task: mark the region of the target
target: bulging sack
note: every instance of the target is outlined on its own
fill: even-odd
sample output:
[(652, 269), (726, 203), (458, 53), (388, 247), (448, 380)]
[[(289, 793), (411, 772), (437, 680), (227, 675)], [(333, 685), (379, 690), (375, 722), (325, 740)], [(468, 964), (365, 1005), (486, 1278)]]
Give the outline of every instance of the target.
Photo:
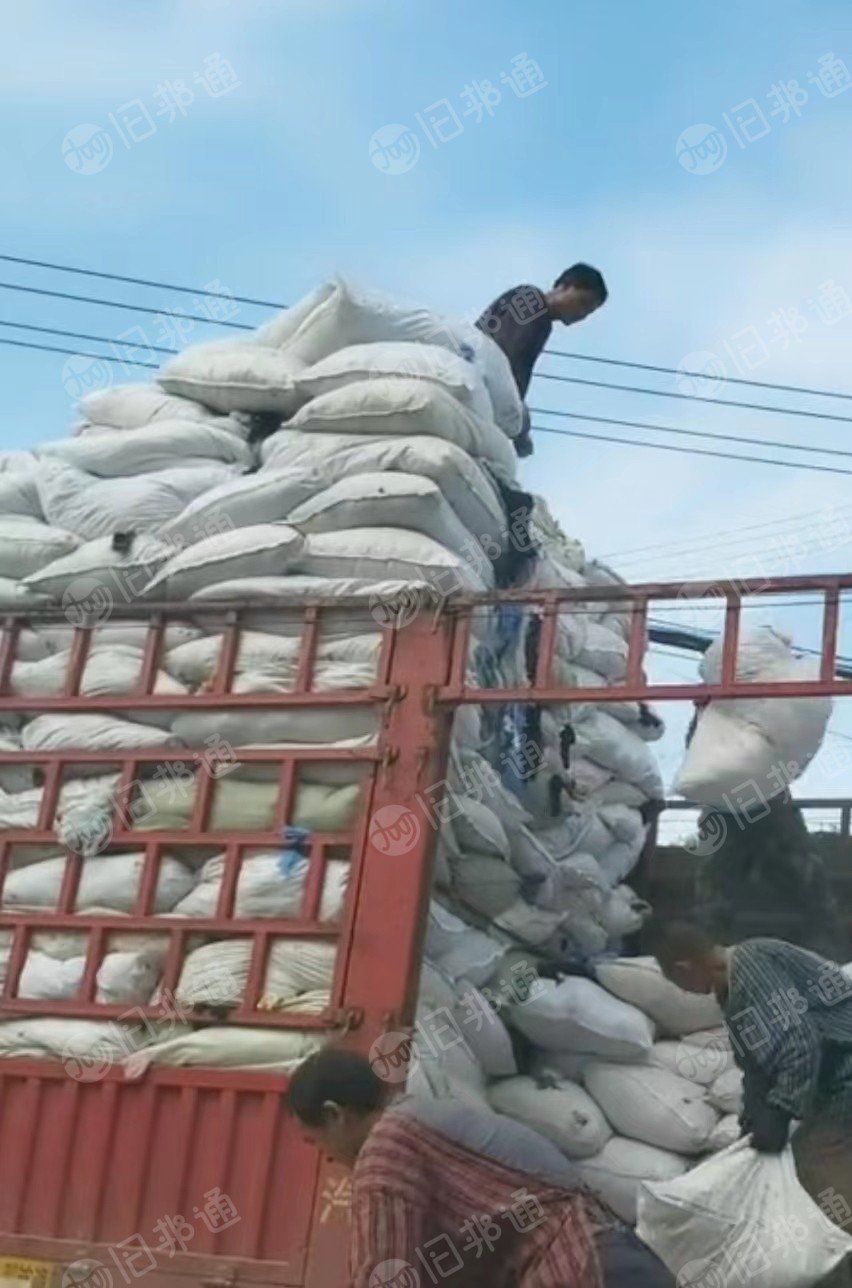
[(195, 401), (170, 395), (155, 383), (140, 383), (118, 386), (93, 392), (80, 399), (79, 408), (80, 412), (87, 422), (123, 430), (138, 429), (156, 421), (177, 419), (190, 420), (203, 420), (209, 418), (209, 412)]
[(166, 364), (159, 375), (160, 384), (170, 393), (194, 400), (219, 413), (244, 412), (258, 414), (273, 414), (283, 418), (292, 414), (299, 403), (292, 379), (302, 366), (285, 353), (245, 341), (225, 341), (189, 347)]
[(499, 1082), (489, 1090), (489, 1102), (496, 1111), (523, 1123), (548, 1139), (570, 1158), (585, 1158), (599, 1154), (612, 1132), (601, 1111), (590, 1096), (580, 1087), (568, 1081), (537, 1081), (531, 1077), (519, 1076)]
[(692, 1155), (706, 1151), (711, 1133), (718, 1123), (718, 1115), (705, 1098), (703, 1089), (665, 1069), (651, 1065), (629, 1064), (622, 1065), (597, 1062), (585, 1067), (583, 1074), (583, 1084), (620, 1135), (681, 1154)]
[(231, 579), (285, 574), (290, 567), (295, 567), (304, 545), (302, 535), (287, 524), (258, 524), (205, 538), (170, 558), (145, 587), (145, 594), (152, 599), (185, 600), (203, 589)]
[(578, 977), (569, 977), (560, 981), (542, 980), (532, 998), (510, 1009), (512, 1021), (533, 1043), (546, 1050), (586, 1053), (617, 1060), (644, 1058), (653, 1046), (654, 1031), (650, 1020), (634, 1007), (613, 997), (593, 981)]
[(503, 506), (494, 484), (484, 469), (462, 448), (444, 438), (432, 436), (341, 433), (320, 435), (301, 432), (287, 427), (266, 438), (261, 450), (265, 466), (255, 477), (260, 487), (267, 471), (276, 471), (288, 477), (313, 472), (322, 480), (315, 492), (357, 475), (398, 472), (428, 479), (437, 485), (464, 526), (487, 552), (502, 550), (507, 538), (507, 522)]
[(162, 420), (129, 434), (121, 430), (46, 443), (37, 449), (39, 459), (58, 458), (100, 478), (114, 478), (142, 474), (203, 461), (212, 464), (217, 462), (247, 469), (253, 464), (252, 450), (238, 435), (205, 422), (186, 420)]
[(778, 1156), (758, 1154), (743, 1140), (672, 1182), (647, 1183), (640, 1196), (637, 1233), (683, 1283), (725, 1283), (746, 1265), (749, 1288), (809, 1288), (825, 1279), (852, 1249), (852, 1238), (832, 1223), (798, 1183), (791, 1149)]
[(488, 421), (493, 420), (493, 410), (488, 392), (474, 364), (440, 346), (408, 342), (387, 342), (358, 345), (339, 350), (302, 373), (295, 381), (297, 391), (302, 403), (359, 381), (390, 377), (426, 380), (435, 384), (472, 410), (476, 415)]
[(717, 1028), (723, 1024), (723, 1016), (715, 996), (690, 993), (680, 989), (666, 978), (653, 957), (638, 957), (599, 962), (596, 968), (597, 979), (606, 989), (617, 997), (638, 1007), (656, 1022), (663, 1034), (670, 1036), (680, 1036), (702, 1030)]
[[(832, 698), (775, 698), (748, 698), (710, 702), (701, 712), (675, 784), (677, 793), (702, 805), (724, 806), (724, 797), (752, 780), (767, 799), (784, 791), (790, 782), (801, 775), (821, 746), (832, 710)], [(745, 682), (806, 680), (819, 676), (819, 659), (795, 657), (788, 638), (766, 627), (740, 639), (737, 657), (737, 679)], [(722, 645), (717, 641), (705, 652), (700, 665), (701, 678), (710, 685), (721, 680)]]
[(307, 535), (303, 547), (293, 560), (293, 571), (311, 576), (337, 578), (403, 578), (412, 582), (427, 582), (434, 585), (439, 595), (463, 592), (483, 592), (493, 580), (489, 566), (487, 582), (478, 568), (430, 538), (417, 533), (395, 528), (368, 527), (346, 529)]
[[(632, 1225), (636, 1224), (638, 1198), (643, 1185), (649, 1181), (667, 1182), (683, 1175), (690, 1165), (688, 1160), (674, 1153), (619, 1136), (612, 1136), (597, 1156), (583, 1160), (578, 1166), (582, 1181), (611, 1207), (620, 1218)], [(709, 1284), (705, 1288), (716, 1288)]]

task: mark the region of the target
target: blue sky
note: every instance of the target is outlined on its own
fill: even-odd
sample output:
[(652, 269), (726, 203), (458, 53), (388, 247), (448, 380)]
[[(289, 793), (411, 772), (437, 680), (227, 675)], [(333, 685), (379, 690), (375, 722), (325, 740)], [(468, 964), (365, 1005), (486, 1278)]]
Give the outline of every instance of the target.
[[(560, 348), (675, 367), (691, 354), (715, 353), (737, 375), (725, 343), (758, 332), (763, 348), (752, 378), (851, 390), (852, 313), (827, 325), (813, 308), (826, 281), (852, 296), (849, 145), (852, 91), (827, 97), (808, 79), (828, 53), (852, 65), (852, 9), (840, 0), (755, 0), (743, 7), (705, 2), (581, 0), (524, 7), (511, 0), (218, 0), (149, 0), (144, 5), (30, 0), (5, 14), (0, 129), (4, 192), (0, 248), (9, 253), (193, 285), (217, 281), (237, 293), (290, 302), (334, 270), (452, 313), (470, 313), (517, 280), (545, 282), (577, 258), (600, 265), (611, 288), (610, 302), (592, 320), (555, 338)], [(566, 529), (637, 577), (743, 573), (743, 560), (768, 573), (846, 569), (850, 539), (827, 543), (814, 535), (820, 514), (852, 515), (849, 477), (726, 462), (542, 435), (521, 477), (546, 497)], [(538, 381), (532, 404), (847, 450), (848, 426)], [(64, 357), (0, 346), (5, 404), (0, 450), (65, 435), (75, 413), (63, 378)], [(138, 323), (152, 342), (174, 343), (153, 318), (0, 290), (0, 319), (114, 337)], [(0, 264), (0, 280), (115, 298), (169, 310), (192, 303), (173, 293), (121, 287)], [(411, 127), (420, 137), (420, 159), (406, 174), (382, 174), (368, 158), (373, 132), (391, 123)], [(68, 131), (90, 123), (110, 131), (114, 155), (99, 174), (75, 174), (61, 157)], [(675, 157), (678, 137), (697, 124), (720, 129), (728, 152), (713, 174), (688, 173)], [(432, 148), (417, 119), (442, 100), (454, 105), (462, 127), (455, 137)], [(110, 120), (136, 99), (151, 112), (151, 135), (125, 148)], [(538, 62), (545, 86), (519, 98), (501, 78), (521, 53)], [(213, 98), (194, 79), (214, 53), (229, 61), (240, 84)], [(491, 114), (463, 116), (465, 87), (490, 79), (503, 96)], [(182, 79), (194, 94), (184, 114), (156, 116), (159, 87)], [(813, 612), (793, 608), (776, 616), (808, 644), (818, 631)], [(786, 122), (771, 88), (793, 80), (809, 94)], [(542, 370), (596, 378), (601, 369), (549, 359)], [(760, 133), (750, 100), (766, 113), (765, 136), (739, 147), (731, 128)], [(641, 378), (622, 372), (623, 383), (682, 389), (671, 377)], [(808, 326), (794, 339), (783, 321), (796, 308)], [(795, 544), (781, 553), (768, 540), (785, 532)], [(189, 342), (223, 334), (196, 324)], [(664, 664), (666, 675), (692, 672), (683, 661)], [(264, 310), (242, 309), (239, 321), (262, 321)], [(564, 426), (605, 433), (606, 427), (565, 422)], [(825, 403), (823, 409), (849, 415), (850, 405)], [(817, 406), (782, 395), (780, 405)], [(821, 459), (851, 469), (852, 458)]]

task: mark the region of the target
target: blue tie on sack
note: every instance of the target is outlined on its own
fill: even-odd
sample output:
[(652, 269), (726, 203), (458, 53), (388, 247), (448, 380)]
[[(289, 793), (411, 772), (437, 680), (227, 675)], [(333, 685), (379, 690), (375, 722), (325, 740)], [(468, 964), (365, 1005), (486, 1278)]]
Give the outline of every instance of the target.
[(283, 830), (282, 837), (285, 847), (278, 859), (278, 869), (284, 877), (289, 876), (297, 866), (308, 858), (310, 835), (310, 829), (287, 825)]

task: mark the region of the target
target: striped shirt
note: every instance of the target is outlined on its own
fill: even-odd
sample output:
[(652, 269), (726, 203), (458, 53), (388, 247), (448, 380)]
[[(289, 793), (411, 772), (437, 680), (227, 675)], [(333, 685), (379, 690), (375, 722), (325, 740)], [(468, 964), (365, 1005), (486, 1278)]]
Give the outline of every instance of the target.
[(745, 1118), (764, 1101), (802, 1121), (818, 1117), (852, 1125), (852, 980), (836, 964), (806, 950), (778, 940), (763, 938), (744, 941), (730, 951), (728, 994), (723, 1007), (738, 1066), (744, 1071)]
[(600, 1267), (582, 1197), (561, 1185), (552, 1184), (466, 1148), (420, 1121), (404, 1104), (384, 1112), (359, 1154), (353, 1175), (351, 1271), (352, 1288), (412, 1288), (418, 1281), (426, 1286), (463, 1270), (459, 1288), (601, 1288)]

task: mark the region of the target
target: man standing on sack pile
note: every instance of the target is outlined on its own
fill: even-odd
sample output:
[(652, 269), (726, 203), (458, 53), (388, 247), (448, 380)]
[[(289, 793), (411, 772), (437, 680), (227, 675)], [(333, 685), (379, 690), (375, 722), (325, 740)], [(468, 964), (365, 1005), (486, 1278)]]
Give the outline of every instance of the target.
[(506, 291), (485, 310), (476, 323), (477, 327), (494, 340), (509, 360), (519, 393), (524, 403), (524, 422), (522, 432), (514, 442), (519, 457), (532, 454), (529, 413), (525, 402), (534, 367), (549, 338), (554, 320), (569, 325), (581, 321), (605, 303), (608, 293), (603, 277), (597, 269), (579, 262), (562, 273), (548, 292), (531, 285), (520, 285)]
[[(699, 927), (687, 923), (655, 924), (649, 928), (649, 942), (665, 975), (680, 988), (697, 993), (715, 992), (723, 1009), (736, 1060), (744, 1075), (744, 1105), (740, 1126), (758, 1152), (777, 1155), (786, 1148), (792, 1121), (800, 1124), (790, 1140), (801, 1185), (834, 1223), (852, 1232), (852, 981), (836, 963), (777, 939), (755, 938), (726, 949)], [(846, 1262), (824, 1283), (834, 1285), (852, 1285), (852, 1271)]]
[(368, 1058), (329, 1046), (303, 1063), (291, 1077), (287, 1103), (307, 1138), (333, 1160), (353, 1170), (350, 1255), (352, 1288), (425, 1288), (446, 1278), (464, 1288), (674, 1288), (673, 1276), (635, 1234), (592, 1196), (581, 1191), (575, 1169), (556, 1147), (532, 1130), (500, 1114), (453, 1099), (435, 1100), (415, 1096), (394, 1098), (395, 1088), (382, 1078)]

